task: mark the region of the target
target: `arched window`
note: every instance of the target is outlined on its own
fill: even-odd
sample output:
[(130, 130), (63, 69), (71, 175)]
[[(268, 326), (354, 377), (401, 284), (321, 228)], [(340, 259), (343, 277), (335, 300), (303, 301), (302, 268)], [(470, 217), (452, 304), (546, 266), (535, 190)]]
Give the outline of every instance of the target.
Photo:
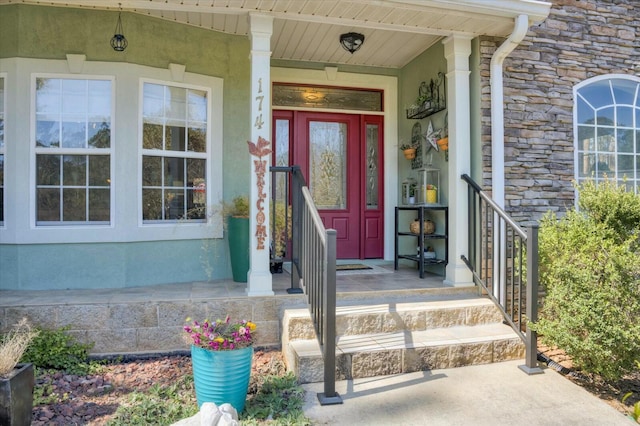
[(593, 178), (597, 182), (606, 179), (616, 179), (619, 184), (625, 183), (628, 189), (637, 193), (640, 185), (640, 78), (622, 75), (610, 75), (593, 78), (575, 86), (574, 124), (575, 144), (575, 175), (578, 182)]

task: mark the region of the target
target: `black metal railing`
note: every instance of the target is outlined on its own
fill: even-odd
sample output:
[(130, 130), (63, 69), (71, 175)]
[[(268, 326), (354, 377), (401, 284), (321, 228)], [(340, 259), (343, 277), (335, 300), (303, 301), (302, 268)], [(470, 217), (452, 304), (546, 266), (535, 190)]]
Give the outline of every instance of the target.
[[(299, 166), (271, 167), (273, 188), (288, 188), (292, 190), (279, 199), (291, 200), (291, 285), (289, 293), (304, 292), (307, 297), (307, 301), (324, 361), (324, 392), (317, 394), (321, 405), (342, 404), (341, 396), (335, 390), (336, 366), (336, 231), (332, 229), (325, 229), (314, 203)], [(285, 173), (287, 183), (283, 185), (281, 173)], [(272, 198), (277, 201), (279, 196), (272, 191)]]
[(525, 365), (519, 367), (529, 374), (541, 373), (537, 363), (537, 333), (529, 328), (528, 323), (537, 321), (538, 299), (538, 225), (530, 226), (525, 233), (481, 188), (478, 184), (465, 174), (460, 177), (468, 184), (468, 237), (469, 257), (461, 256), (472, 272), (476, 284), (481, 286), (486, 294), (500, 309), (505, 319), (526, 345)]

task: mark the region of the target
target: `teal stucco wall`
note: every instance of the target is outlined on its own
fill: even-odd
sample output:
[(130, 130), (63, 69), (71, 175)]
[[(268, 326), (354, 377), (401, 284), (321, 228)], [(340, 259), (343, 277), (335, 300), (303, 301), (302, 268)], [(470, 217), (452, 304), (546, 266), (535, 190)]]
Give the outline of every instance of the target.
[[(65, 59), (67, 54), (84, 54), (87, 61), (124, 62), (166, 69), (170, 63), (184, 64), (187, 72), (219, 77), (224, 80), (223, 125), (223, 199), (228, 201), (240, 194), (249, 194), (250, 161), (246, 141), (250, 138), (251, 122), (249, 115), (250, 72), (249, 41), (247, 37), (230, 35), (132, 13), (122, 13), (124, 32), (129, 44), (125, 52), (115, 52), (109, 44), (118, 18), (118, 12), (107, 11), (24, 5), (0, 5), (0, 58)], [(118, 288), (180, 282), (214, 280), (231, 276), (225, 239), (198, 239), (170, 241), (50, 244), (7, 244), (0, 241), (0, 289), (19, 289)]]

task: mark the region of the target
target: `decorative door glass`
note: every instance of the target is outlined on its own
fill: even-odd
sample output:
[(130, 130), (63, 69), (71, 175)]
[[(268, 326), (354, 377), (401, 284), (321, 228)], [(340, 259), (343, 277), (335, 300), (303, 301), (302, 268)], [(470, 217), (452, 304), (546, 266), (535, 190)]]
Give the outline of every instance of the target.
[(316, 206), (319, 210), (326, 209), (337, 210), (346, 208), (347, 144), (347, 127), (345, 123), (310, 121), (309, 126), (309, 142), (310, 190)]
[[(275, 119), (275, 166), (289, 166), (290, 134), (290, 119)], [(284, 198), (287, 193), (287, 175), (283, 173), (275, 173), (275, 182), (271, 182), (274, 187), (277, 199), (276, 201), (284, 202)]]
[(379, 206), (378, 198), (379, 194), (378, 184), (379, 180), (379, 170), (378, 166), (379, 160), (378, 144), (379, 138), (379, 126), (376, 124), (367, 124), (366, 127), (366, 183), (366, 209), (377, 209)]

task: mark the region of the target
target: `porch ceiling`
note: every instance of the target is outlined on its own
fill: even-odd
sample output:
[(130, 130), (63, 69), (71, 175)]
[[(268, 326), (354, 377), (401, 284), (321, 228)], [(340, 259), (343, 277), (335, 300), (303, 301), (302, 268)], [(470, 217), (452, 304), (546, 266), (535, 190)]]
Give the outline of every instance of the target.
[[(543, 20), (548, 14), (551, 4), (545, 1), (529, 0), (129, 0), (46, 0), (0, 0), (0, 5), (17, 3), (97, 9), (122, 10), (217, 31), (245, 36), (249, 33), (248, 14), (255, 13), (273, 16), (272, 59), (307, 61), (329, 64), (341, 64), (401, 68), (426, 49), (442, 38), (452, 34), (506, 36), (512, 32), (515, 16), (527, 14), (531, 24)], [(365, 41), (361, 49), (354, 54), (347, 53), (339, 44), (339, 34), (352, 31), (365, 34)]]

